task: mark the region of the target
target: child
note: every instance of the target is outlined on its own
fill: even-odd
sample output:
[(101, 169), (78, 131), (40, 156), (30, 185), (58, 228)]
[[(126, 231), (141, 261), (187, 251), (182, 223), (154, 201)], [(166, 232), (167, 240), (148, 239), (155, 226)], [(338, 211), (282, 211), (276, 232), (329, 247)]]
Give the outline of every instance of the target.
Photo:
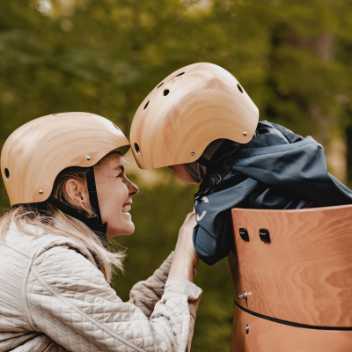
[(231, 209), (235, 207), (250, 208), (291, 209), (348, 204), (352, 202), (352, 191), (328, 173), (323, 147), (311, 137), (303, 138), (282, 126), (266, 121), (259, 122), (259, 110), (233, 75), (219, 66), (208, 63), (197, 63), (182, 68), (168, 76), (152, 90), (138, 108), (131, 125), (130, 140), (135, 157), (140, 167), (149, 168), (168, 166), (174, 169), (177, 176), (188, 182), (199, 182), (199, 190), (195, 196), (195, 208), (197, 216), (197, 225), (194, 231), (194, 243), (198, 256), (209, 264), (213, 264), (228, 254), (233, 247)]

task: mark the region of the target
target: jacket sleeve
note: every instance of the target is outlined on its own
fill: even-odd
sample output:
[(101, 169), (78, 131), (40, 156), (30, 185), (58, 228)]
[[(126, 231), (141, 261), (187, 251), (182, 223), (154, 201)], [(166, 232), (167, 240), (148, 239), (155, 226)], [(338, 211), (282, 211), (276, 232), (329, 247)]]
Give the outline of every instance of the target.
[(160, 267), (148, 278), (146, 280), (137, 282), (130, 291), (130, 297), (129, 302), (134, 304), (140, 308), (148, 318), (152, 313), (156, 303), (160, 300), (162, 295), (163, 295), (170, 268), (173, 258), (173, 251), (164, 261)]
[(201, 293), (200, 288), (188, 281), (167, 281), (161, 300), (157, 302), (153, 311), (149, 318), (134, 304), (122, 301), (106, 281), (99, 269), (77, 251), (64, 246), (55, 246), (38, 255), (33, 261), (26, 285), (27, 293), (28, 315), (33, 329), (44, 333), (68, 351), (81, 352), (113, 351), (126, 352), (138, 351), (142, 352), (186, 352), (192, 332), (192, 317), (189, 306), (189, 302), (197, 302)]

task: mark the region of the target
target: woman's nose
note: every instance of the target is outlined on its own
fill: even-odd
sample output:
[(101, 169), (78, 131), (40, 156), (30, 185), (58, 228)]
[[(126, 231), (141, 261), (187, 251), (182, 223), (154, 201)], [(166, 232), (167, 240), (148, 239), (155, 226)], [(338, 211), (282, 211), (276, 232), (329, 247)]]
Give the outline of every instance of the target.
[(139, 190), (138, 186), (133, 182), (130, 180), (128, 180), (128, 186), (130, 194), (131, 195), (135, 195)]

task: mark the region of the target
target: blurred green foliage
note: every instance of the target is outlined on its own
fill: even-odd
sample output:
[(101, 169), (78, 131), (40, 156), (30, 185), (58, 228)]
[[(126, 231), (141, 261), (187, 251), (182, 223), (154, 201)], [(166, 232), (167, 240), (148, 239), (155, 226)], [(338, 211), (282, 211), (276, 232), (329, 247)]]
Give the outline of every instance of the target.
[[(260, 108), (262, 118), (280, 122), (302, 134), (312, 134), (328, 148), (335, 134), (343, 135), (345, 128), (351, 126), (351, 113), (352, 69), (350, 64), (352, 49), (352, 0), (312, 0), (308, 1), (270, 0), (99, 0), (7, 0), (0, 2), (0, 146), (12, 130), (32, 118), (53, 112), (68, 111), (90, 111), (109, 117), (127, 132), (134, 112), (146, 94), (165, 76), (181, 66), (198, 61), (209, 61), (219, 64), (235, 74)], [(179, 227), (185, 215), (192, 208), (192, 196), (196, 189), (178, 184), (166, 171), (158, 172), (164, 181), (160, 184), (146, 185), (140, 180), (142, 190), (136, 199), (134, 209), (137, 231), (132, 237), (120, 239), (113, 246), (123, 245), (129, 248), (125, 274), (116, 276), (113, 284), (120, 295), (127, 299), (128, 290), (134, 282), (149, 275), (173, 247)], [(230, 342), (232, 305), (232, 284), (225, 260), (213, 267), (200, 266), (198, 280), (204, 291), (193, 347), (194, 351), (227, 351)], [(0, 208), (4, 210), (7, 206), (4, 190), (0, 188)]]

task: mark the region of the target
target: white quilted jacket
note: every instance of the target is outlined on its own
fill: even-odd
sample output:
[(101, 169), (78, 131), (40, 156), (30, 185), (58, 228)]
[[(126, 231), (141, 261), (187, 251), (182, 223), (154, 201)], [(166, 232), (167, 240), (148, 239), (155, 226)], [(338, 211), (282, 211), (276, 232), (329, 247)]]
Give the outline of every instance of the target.
[(92, 255), (79, 243), (61, 236), (46, 234), (39, 237), (31, 237), (20, 232), (12, 224), (5, 241), (0, 242), (0, 351), (33, 352), (61, 352), (65, 351), (84, 352), (102, 351), (107, 352), (142, 352), (184, 352), (190, 348), (196, 308), (201, 292), (200, 288), (188, 281), (183, 282), (166, 280), (171, 260), (171, 255), (149, 279), (138, 283), (131, 289), (129, 302), (123, 302), (105, 279), (103, 274), (97, 267)]

